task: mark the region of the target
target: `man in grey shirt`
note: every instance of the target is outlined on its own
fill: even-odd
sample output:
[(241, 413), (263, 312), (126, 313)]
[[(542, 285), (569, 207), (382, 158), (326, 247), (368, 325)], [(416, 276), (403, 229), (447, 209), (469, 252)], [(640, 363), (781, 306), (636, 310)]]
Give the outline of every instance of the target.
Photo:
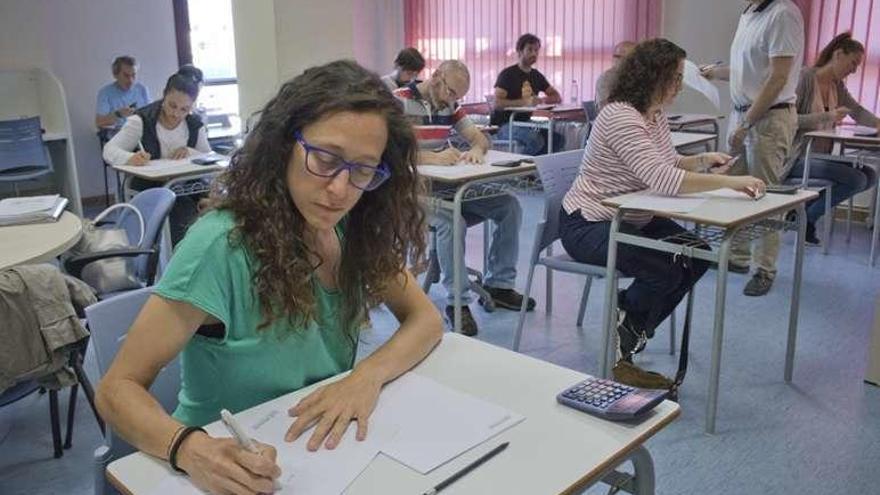
[(612, 57), (613, 61), (612, 67), (608, 69), (600, 75), (596, 83), (595, 103), (599, 111), (606, 103), (612, 87), (620, 61), (635, 49), (636, 43), (632, 41), (623, 41), (614, 46)]

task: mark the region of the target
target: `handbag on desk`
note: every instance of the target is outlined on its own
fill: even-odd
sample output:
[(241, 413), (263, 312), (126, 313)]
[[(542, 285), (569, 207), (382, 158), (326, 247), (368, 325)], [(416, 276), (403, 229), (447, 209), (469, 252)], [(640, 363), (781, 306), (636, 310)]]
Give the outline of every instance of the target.
[[(119, 203), (109, 207), (96, 216), (94, 220), (84, 220), (82, 238), (71, 250), (73, 256), (123, 249), (127, 249), (139, 247), (145, 235), (145, 223), (142, 213), (134, 206), (127, 203)], [(118, 257), (99, 260), (90, 263), (84, 267), (80, 278), (100, 294), (141, 288), (143, 285), (135, 274), (134, 259), (130, 257)], [(125, 229), (110, 225), (101, 225), (102, 221), (110, 214), (118, 210), (128, 210), (134, 215), (138, 222), (139, 228), (139, 237), (133, 245)]]

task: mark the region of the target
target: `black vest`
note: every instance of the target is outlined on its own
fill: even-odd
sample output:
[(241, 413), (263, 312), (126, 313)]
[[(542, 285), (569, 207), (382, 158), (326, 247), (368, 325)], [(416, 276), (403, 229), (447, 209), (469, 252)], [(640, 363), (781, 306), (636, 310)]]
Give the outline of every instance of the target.
[[(161, 155), (161, 150), (156, 129), (163, 100), (160, 99), (138, 109), (135, 114), (141, 117), (143, 124), (141, 143), (146, 151), (153, 157), (158, 159)], [(190, 113), (185, 119), (188, 130), (188, 137), (187, 146), (190, 148), (195, 148), (198, 138), (198, 133), (203, 124), (199, 117)]]

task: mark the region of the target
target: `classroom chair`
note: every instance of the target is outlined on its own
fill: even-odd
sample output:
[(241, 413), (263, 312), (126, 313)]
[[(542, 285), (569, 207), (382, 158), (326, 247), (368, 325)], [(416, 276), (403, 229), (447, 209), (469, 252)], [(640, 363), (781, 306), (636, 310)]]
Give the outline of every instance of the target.
[(39, 117), (26, 118), (10, 120), (0, 120), (0, 182), (7, 182), (12, 184), (15, 195), (19, 195), (18, 183), (22, 181), (35, 180), (53, 173), (53, 167), (50, 155), (42, 139), (42, 130)]
[[(89, 349), (94, 355), (101, 377), (105, 374), (122, 344), (128, 330), (152, 292), (152, 287), (131, 291), (103, 300), (86, 308), (85, 312), (91, 334)], [(95, 495), (119, 494), (106, 479), (105, 471), (108, 464), (114, 460), (136, 451), (133, 447), (113, 433), (112, 428), (107, 428), (104, 443), (95, 450), (93, 458), (93, 468)], [(180, 370), (179, 359), (175, 358), (159, 372), (150, 389), (151, 393), (169, 413), (177, 406), (177, 393), (180, 387)]]
[[(543, 218), (537, 225), (529, 259), (529, 266), (524, 296), (524, 302), (529, 299), (536, 266), (544, 266), (547, 272), (546, 297), (546, 310), (549, 315), (552, 310), (552, 272), (556, 271), (584, 275), (586, 279), (580, 300), (577, 321), (577, 326), (582, 327), (583, 321), (592, 283), (594, 278), (603, 279), (607, 268), (603, 265), (594, 265), (575, 261), (566, 253), (556, 255), (552, 253), (553, 246), (559, 238), (559, 213), (563, 198), (576, 178), (583, 154), (583, 150), (573, 150), (535, 157), (535, 162), (544, 190), (545, 205)], [(513, 351), (519, 351), (526, 312), (526, 303), (521, 307), (512, 347)], [(670, 355), (675, 353), (675, 312), (670, 315)], [(622, 274), (618, 273), (618, 278), (624, 278)]]
[[(140, 223), (135, 214), (125, 210), (111, 223), (116, 227), (125, 229), (135, 248), (82, 254), (64, 260), (65, 272), (77, 278), (81, 278), (83, 270), (90, 263), (100, 260), (118, 257), (133, 257), (134, 277), (144, 286), (152, 284), (156, 280), (160, 251), (169, 247), (160, 245), (163, 235), (168, 236), (167, 220), (176, 199), (175, 193), (167, 188), (153, 188), (142, 191), (133, 197), (129, 203), (137, 208), (144, 218), (145, 227), (142, 242), (137, 246), (136, 241), (140, 236)], [(111, 297), (116, 293), (98, 294), (99, 299)]]

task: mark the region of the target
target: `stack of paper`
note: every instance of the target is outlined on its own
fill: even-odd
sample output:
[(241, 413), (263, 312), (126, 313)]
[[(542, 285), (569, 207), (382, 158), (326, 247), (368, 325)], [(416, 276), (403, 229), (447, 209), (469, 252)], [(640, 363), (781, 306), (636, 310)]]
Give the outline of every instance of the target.
[(51, 195), (9, 198), (0, 200), (0, 226), (50, 222), (55, 221), (61, 216), (69, 200), (56, 195)]

